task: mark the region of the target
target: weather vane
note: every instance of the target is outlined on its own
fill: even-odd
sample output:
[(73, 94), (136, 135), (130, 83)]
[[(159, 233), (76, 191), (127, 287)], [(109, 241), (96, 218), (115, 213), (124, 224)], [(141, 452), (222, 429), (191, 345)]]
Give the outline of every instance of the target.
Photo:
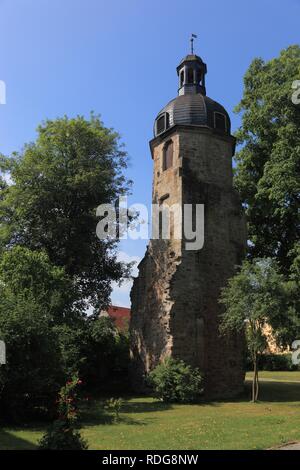
[(195, 38), (197, 38), (197, 35), (192, 33), (191, 36), (190, 43), (191, 41), (191, 54), (195, 53), (194, 52), (194, 50), (193, 43)]

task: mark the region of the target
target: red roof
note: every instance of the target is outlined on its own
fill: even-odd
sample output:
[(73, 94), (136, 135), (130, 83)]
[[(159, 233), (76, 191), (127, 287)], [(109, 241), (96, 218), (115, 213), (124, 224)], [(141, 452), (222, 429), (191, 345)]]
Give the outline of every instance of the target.
[(128, 329), (131, 311), (130, 308), (122, 307), (112, 305), (108, 307), (107, 312), (109, 316), (113, 319), (117, 328), (121, 330)]

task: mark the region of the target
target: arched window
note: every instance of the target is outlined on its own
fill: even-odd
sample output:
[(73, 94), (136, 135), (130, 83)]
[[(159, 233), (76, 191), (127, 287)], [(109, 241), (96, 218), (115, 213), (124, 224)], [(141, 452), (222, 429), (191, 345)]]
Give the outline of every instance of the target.
[(189, 84), (193, 84), (194, 80), (193, 73), (193, 69), (191, 68), (188, 69), (187, 83)]
[(163, 171), (167, 170), (168, 168), (172, 167), (173, 163), (173, 141), (171, 140), (165, 144), (163, 154)]

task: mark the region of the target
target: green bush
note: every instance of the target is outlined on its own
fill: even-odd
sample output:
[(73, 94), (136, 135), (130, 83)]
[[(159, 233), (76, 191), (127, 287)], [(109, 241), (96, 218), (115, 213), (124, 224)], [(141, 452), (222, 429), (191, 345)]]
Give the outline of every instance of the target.
[(78, 430), (68, 426), (68, 424), (64, 422), (56, 420), (52, 426), (41, 440), (39, 444), (39, 450), (87, 450), (87, 444), (82, 438)]
[(196, 401), (199, 396), (202, 392), (201, 386), (202, 380), (202, 375), (198, 369), (194, 369), (180, 360), (176, 360), (172, 358), (167, 358), (164, 362), (158, 365), (149, 375), (149, 383), (153, 388), (157, 397), (165, 402), (175, 402), (184, 403)]
[[(271, 371), (286, 371), (299, 370), (299, 366), (292, 364), (292, 356), (289, 352), (284, 354), (265, 354), (260, 356), (258, 364), (260, 370)], [(250, 357), (246, 357), (246, 370), (253, 371), (253, 365)]]
[(296, 370), (299, 368), (295, 365), (293, 365), (292, 360), (292, 355), (290, 354), (267, 354), (269, 355), (264, 355), (260, 358), (259, 365), (259, 366), (261, 370), (272, 371), (287, 371)]

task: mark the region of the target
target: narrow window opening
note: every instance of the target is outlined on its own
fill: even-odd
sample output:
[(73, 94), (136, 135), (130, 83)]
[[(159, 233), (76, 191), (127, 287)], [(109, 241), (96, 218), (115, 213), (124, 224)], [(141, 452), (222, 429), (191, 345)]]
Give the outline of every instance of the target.
[(156, 128), (157, 134), (159, 134), (165, 130), (165, 116), (164, 114), (158, 118), (156, 124)]
[(182, 87), (184, 83), (184, 70), (182, 70), (180, 74), (180, 86)]
[(188, 84), (192, 84), (194, 80), (193, 74), (193, 70), (194, 69), (190, 68), (188, 70), (188, 81), (187, 79)]
[(168, 129), (170, 124), (169, 123), (169, 113), (165, 113), (165, 121), (166, 129)]
[(163, 157), (163, 171), (167, 170), (168, 168), (172, 167), (173, 163), (173, 141), (168, 141), (170, 142), (167, 142), (164, 148)]
[(202, 75), (200, 70), (198, 70), (196, 75), (197, 77), (197, 83), (198, 85), (201, 84), (202, 79)]
[(226, 121), (226, 117), (224, 114), (217, 112), (215, 112), (214, 115), (215, 124), (215, 128), (219, 130), (225, 131), (227, 130)]
[(159, 134), (163, 132), (167, 129), (169, 128), (169, 113), (164, 113), (160, 116), (159, 116), (156, 122), (156, 134)]

